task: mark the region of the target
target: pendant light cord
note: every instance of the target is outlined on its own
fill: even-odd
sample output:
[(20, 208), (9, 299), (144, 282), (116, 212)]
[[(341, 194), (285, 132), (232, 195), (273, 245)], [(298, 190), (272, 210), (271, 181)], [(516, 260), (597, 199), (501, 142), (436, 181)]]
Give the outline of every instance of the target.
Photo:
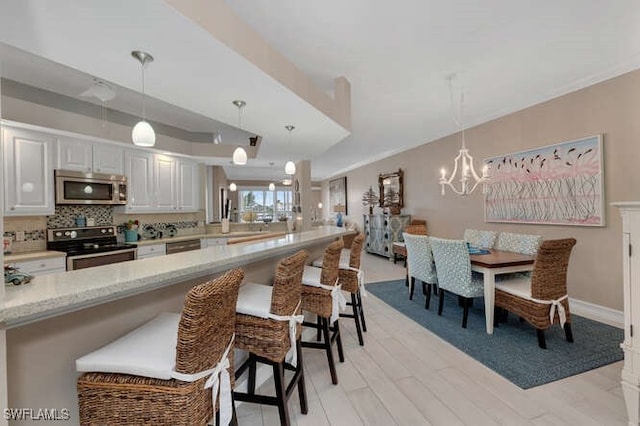
[(450, 101), (453, 118), (456, 125), (461, 128), (462, 142), (462, 149), (466, 149), (465, 138), (465, 129), (463, 117), (464, 111), (464, 89), (461, 90), (460, 100), (459, 119), (456, 114), (453, 95), (453, 89), (452, 82), (455, 77), (455, 74), (448, 79), (449, 81)]
[(146, 122), (146, 99), (145, 82), (144, 69), (145, 61), (143, 60), (141, 64), (142, 87), (142, 120)]

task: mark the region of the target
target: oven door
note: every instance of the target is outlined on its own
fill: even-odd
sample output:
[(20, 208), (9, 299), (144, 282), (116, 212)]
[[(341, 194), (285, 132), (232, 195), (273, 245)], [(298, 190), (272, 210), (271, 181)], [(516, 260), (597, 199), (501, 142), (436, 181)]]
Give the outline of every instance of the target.
[(67, 257), (67, 271), (75, 270), (104, 265), (134, 260), (137, 258), (137, 249), (133, 248), (93, 254), (70, 256)]

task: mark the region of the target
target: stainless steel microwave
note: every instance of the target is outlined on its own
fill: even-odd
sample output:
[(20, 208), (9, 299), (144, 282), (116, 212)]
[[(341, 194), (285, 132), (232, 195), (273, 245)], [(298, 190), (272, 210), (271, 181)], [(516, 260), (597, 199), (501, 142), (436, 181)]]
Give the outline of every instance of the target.
[(127, 201), (127, 180), (126, 176), (97, 173), (88, 173), (65, 170), (55, 170), (55, 178), (56, 204), (87, 204), (110, 205), (124, 205)]

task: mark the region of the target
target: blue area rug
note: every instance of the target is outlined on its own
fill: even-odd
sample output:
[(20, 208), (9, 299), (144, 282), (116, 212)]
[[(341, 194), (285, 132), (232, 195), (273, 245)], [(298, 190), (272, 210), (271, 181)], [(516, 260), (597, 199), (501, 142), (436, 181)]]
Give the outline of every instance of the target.
[(438, 297), (432, 295), (429, 311), (424, 309), (425, 298), (422, 294), (421, 284), (416, 286), (413, 301), (408, 300), (408, 291), (402, 280), (367, 284), (367, 291), (435, 334), (523, 389), (527, 389), (597, 368), (624, 359), (620, 344), (624, 338), (623, 330), (572, 314), (572, 327), (575, 343), (566, 343), (564, 331), (558, 324), (545, 331), (547, 351), (538, 347), (535, 329), (526, 322), (522, 323), (511, 313), (507, 322), (494, 329), (494, 335), (486, 335), (483, 298), (476, 298), (469, 314), (467, 330), (461, 327), (462, 309), (458, 304), (457, 296), (445, 293), (443, 316), (437, 316)]

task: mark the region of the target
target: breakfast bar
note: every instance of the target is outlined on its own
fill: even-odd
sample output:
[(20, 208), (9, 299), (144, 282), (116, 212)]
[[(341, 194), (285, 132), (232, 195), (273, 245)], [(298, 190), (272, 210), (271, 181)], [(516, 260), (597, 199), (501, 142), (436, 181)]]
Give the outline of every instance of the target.
[(234, 267), (242, 267), (246, 273), (246, 281), (269, 282), (275, 261), (301, 249), (307, 250), (313, 258), (318, 257), (328, 243), (345, 234), (345, 228), (319, 227), (310, 231), (284, 235), (272, 239), (217, 246), (188, 252), (36, 277), (30, 284), (5, 288), (5, 302), (0, 314), (6, 348), (6, 378), (2, 385), (8, 393), (8, 407), (53, 408), (69, 410), (71, 424), (77, 424), (77, 412), (75, 359), (101, 346), (165, 311), (179, 311), (189, 288)]

